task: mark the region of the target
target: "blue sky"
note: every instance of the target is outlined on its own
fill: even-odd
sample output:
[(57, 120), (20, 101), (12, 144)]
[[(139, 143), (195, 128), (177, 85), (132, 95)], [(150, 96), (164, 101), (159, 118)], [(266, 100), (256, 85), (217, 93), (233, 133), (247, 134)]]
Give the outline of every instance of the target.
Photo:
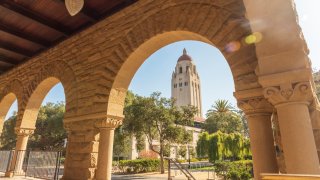
[[(204, 114), (208, 110), (215, 100), (220, 99), (225, 99), (236, 106), (236, 102), (233, 96), (234, 87), (231, 72), (223, 56), (217, 49), (210, 45), (195, 41), (182, 41), (168, 45), (151, 55), (139, 69), (135, 75), (130, 85), (129, 89), (137, 94), (147, 96), (156, 91), (161, 91), (164, 97), (171, 97), (171, 89), (170, 85), (172, 72), (176, 64), (177, 59), (182, 53), (182, 49), (186, 48), (189, 54), (193, 59), (197, 67), (201, 81), (203, 110)], [(299, 18), (299, 22), (310, 50), (310, 54), (309, 56), (315, 69), (320, 69), (320, 13), (317, 11), (320, 6), (320, 0), (295, 0)], [(50, 91), (42, 103), (63, 101), (65, 100), (63, 88), (61, 84), (58, 84)], [(7, 116), (8, 118), (17, 108), (17, 104), (14, 102)]]

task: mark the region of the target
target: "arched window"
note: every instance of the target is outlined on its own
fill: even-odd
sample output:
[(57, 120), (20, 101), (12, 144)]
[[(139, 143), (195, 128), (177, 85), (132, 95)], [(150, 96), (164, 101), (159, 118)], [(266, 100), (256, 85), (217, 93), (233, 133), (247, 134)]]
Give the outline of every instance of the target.
[(182, 67), (179, 67), (179, 73), (182, 73)]

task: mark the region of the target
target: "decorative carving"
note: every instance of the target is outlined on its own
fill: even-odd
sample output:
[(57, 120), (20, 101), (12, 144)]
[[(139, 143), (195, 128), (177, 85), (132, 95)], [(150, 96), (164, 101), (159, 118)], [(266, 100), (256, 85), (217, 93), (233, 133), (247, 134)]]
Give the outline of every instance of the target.
[(270, 102), (274, 105), (278, 105), (283, 103), (292, 102), (303, 102), (310, 103), (312, 100), (313, 96), (310, 82), (303, 82), (299, 83), (293, 84), (288, 84), (276, 87), (269, 87), (264, 89), (264, 95), (268, 100)]
[(267, 113), (269, 114), (273, 112), (273, 107), (265, 98), (261, 97), (255, 97), (257, 98), (243, 99), (238, 101), (238, 107), (244, 111), (246, 115), (253, 115), (257, 113)]
[(98, 157), (97, 159), (98, 153), (91, 153), (90, 162), (90, 167), (96, 167), (97, 165), (97, 161)]
[(15, 128), (15, 132), (17, 135), (18, 136), (28, 136), (33, 134), (34, 133), (34, 129), (32, 128)]
[(115, 116), (108, 115), (107, 118), (103, 119), (96, 120), (95, 123), (95, 127), (100, 128), (115, 128), (122, 124), (123, 117)]

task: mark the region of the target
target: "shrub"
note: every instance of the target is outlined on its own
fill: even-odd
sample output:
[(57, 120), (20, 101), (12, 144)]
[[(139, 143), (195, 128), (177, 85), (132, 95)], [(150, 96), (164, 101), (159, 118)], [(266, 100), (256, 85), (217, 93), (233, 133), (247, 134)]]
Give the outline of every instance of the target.
[(119, 169), (124, 173), (135, 173), (152, 172), (156, 171), (159, 169), (160, 161), (161, 160), (155, 159), (138, 159), (134, 160), (120, 160), (119, 163)]
[(153, 151), (149, 150), (144, 150), (139, 153), (139, 158), (144, 159), (158, 159), (158, 154)]
[(221, 176), (225, 179), (236, 180), (247, 180), (251, 178), (252, 178), (252, 161), (250, 160), (243, 160), (241, 161), (236, 161), (232, 162), (224, 161), (216, 162), (215, 165), (215, 171), (217, 174), (217, 175)]

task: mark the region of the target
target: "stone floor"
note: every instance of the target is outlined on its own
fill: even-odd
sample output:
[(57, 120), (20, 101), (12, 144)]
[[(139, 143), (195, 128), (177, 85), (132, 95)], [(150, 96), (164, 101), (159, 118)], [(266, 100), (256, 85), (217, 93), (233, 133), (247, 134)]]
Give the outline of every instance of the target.
[[(126, 175), (112, 175), (112, 180), (166, 180), (168, 179), (168, 175), (167, 174), (151, 173), (143, 173), (145, 174)], [(209, 180), (207, 179), (214, 180), (218, 180), (212, 177), (214, 176), (211, 174), (208, 175), (208, 172), (193, 172), (192, 175), (198, 180)], [(41, 180), (37, 178), (26, 177), (22, 176), (16, 176), (12, 178), (8, 178), (4, 177), (4, 173), (0, 173), (0, 179), (7, 180)], [(186, 180), (187, 178), (183, 175), (178, 175), (172, 178), (174, 180)]]

